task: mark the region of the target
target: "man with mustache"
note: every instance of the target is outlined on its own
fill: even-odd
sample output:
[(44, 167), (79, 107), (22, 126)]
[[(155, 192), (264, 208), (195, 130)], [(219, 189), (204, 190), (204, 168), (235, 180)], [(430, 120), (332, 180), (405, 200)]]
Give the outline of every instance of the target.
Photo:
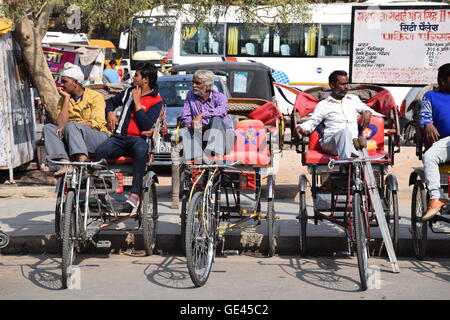
[[(358, 124), (364, 128), (369, 125), (372, 114), (378, 114), (367, 106), (356, 96), (348, 93), (349, 79), (345, 71), (338, 70), (331, 73), (329, 77), (329, 83), (331, 90), (330, 95), (325, 99), (319, 102), (308, 120), (301, 124), (297, 125), (296, 129), (299, 134), (308, 135), (322, 122), (324, 126), (323, 136), (319, 141), (323, 151), (332, 155), (337, 155), (341, 159), (346, 159), (358, 156), (356, 149), (366, 148), (366, 140), (362, 137), (358, 137)], [(362, 115), (358, 122), (358, 114)]]
[[(193, 76), (193, 88), (187, 95), (184, 105), (181, 117), (181, 125), (187, 129), (179, 132), (182, 139), (185, 159), (192, 159), (201, 157), (203, 149), (212, 155), (223, 155), (233, 147), (234, 143), (233, 124), (227, 112), (227, 99), (225, 95), (219, 91), (213, 90), (214, 82), (214, 73), (208, 70), (197, 70)], [(202, 138), (207, 143), (203, 144), (199, 141), (197, 141)], [(208, 159), (202, 158), (206, 161)]]

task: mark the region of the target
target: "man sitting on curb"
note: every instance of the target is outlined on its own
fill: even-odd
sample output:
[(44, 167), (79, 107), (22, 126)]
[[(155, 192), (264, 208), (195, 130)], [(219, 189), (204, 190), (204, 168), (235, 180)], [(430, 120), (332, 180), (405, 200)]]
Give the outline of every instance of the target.
[[(106, 108), (108, 123), (108, 128), (114, 132), (112, 136), (99, 146), (96, 152), (96, 160), (115, 158), (123, 156), (129, 156), (133, 158), (133, 180), (130, 194), (126, 202), (125, 212), (130, 212), (139, 205), (139, 197), (141, 190), (147, 161), (148, 151), (148, 146), (146, 141), (141, 136), (142, 131), (150, 131), (160, 114), (163, 103), (161, 96), (158, 94), (157, 77), (157, 69), (152, 65), (147, 63), (137, 69), (133, 79), (133, 87), (125, 90), (108, 100)], [(118, 119), (113, 111), (120, 106), (124, 107)]]
[(450, 160), (450, 84), (450, 63), (441, 66), (438, 70), (438, 83), (439, 89), (436, 91), (430, 91), (426, 92), (422, 99), (419, 120), (420, 125), (425, 131), (425, 135), (428, 145), (432, 145), (424, 154), (423, 159), (425, 178), (428, 187), (430, 198), (427, 211), (422, 220), (427, 221), (439, 213), (441, 209), (448, 201), (443, 190), (442, 191), (440, 180), (439, 165)]
[[(83, 87), (84, 75), (80, 68), (70, 63), (66, 63), (61, 74), (62, 87), (58, 88), (61, 98), (58, 104), (59, 114), (56, 120), (57, 125), (51, 124), (46, 124), (43, 128), (43, 133), (45, 141), (45, 147), (48, 158), (57, 160), (67, 162), (71, 159), (82, 162), (88, 159), (89, 154), (94, 154), (97, 147), (109, 137), (110, 133), (106, 126), (105, 111), (105, 100), (101, 94), (93, 90)], [(70, 166), (65, 166), (53, 174), (57, 177), (64, 175), (65, 172), (72, 170)]]
[(356, 96), (348, 93), (349, 79), (346, 72), (337, 70), (331, 73), (329, 77), (329, 83), (331, 90), (331, 94), (325, 99), (319, 102), (311, 115), (310, 119), (301, 124), (297, 125), (298, 134), (309, 135), (322, 121), (324, 125), (324, 131), (323, 136), (320, 141), (321, 148), (325, 152), (332, 155), (338, 155), (339, 159), (347, 159), (353, 157), (358, 157), (356, 149), (366, 148), (367, 143), (363, 137), (358, 137), (358, 122), (357, 118), (358, 114), (363, 113), (359, 123), (363, 128), (368, 126), (372, 115), (377, 113), (367, 106)]

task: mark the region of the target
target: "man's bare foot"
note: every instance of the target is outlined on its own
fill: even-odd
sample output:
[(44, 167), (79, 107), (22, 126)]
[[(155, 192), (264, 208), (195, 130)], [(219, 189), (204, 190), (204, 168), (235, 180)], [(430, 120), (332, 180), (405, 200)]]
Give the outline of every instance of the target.
[(66, 165), (68, 166), (64, 166), (54, 173), (54, 177), (61, 177), (65, 175), (66, 173), (70, 173), (73, 172), (73, 166), (71, 165)]

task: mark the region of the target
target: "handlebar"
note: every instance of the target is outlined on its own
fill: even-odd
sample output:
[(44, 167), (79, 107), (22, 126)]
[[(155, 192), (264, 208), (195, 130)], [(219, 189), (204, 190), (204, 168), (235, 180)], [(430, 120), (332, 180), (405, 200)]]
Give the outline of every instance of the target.
[(382, 154), (384, 155), (374, 158), (356, 158), (341, 160), (336, 160), (332, 158), (329, 158), (328, 166), (330, 170), (331, 169), (333, 168), (335, 164), (357, 163), (360, 162), (370, 162), (382, 160), (387, 158), (387, 156), (386, 154)]
[(206, 169), (217, 168), (221, 168), (234, 167), (234, 166), (242, 164), (242, 161), (239, 160), (230, 164), (218, 164), (200, 165), (191, 165), (197, 169)]
[(47, 161), (53, 164), (62, 165), (66, 165), (85, 166), (91, 166), (107, 164), (105, 159), (102, 159), (96, 162), (85, 162), (67, 161), (68, 162), (60, 161), (56, 161), (51, 159), (47, 159)]

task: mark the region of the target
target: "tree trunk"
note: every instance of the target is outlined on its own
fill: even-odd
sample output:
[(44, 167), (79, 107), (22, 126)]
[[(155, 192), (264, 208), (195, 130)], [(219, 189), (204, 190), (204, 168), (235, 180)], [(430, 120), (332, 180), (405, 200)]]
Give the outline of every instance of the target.
[(39, 92), (40, 97), (47, 114), (47, 118), (50, 122), (55, 123), (58, 113), (57, 108), (57, 104), (60, 98), (51, 72), (48, 66), (46, 58), (43, 52), (41, 42), (47, 30), (48, 26), (49, 15), (53, 11), (55, 4), (54, 0), (44, 4), (35, 22), (28, 17), (14, 17), (15, 27), (14, 36), (21, 47), (25, 62), (31, 75), (32, 81), (34, 86)]

